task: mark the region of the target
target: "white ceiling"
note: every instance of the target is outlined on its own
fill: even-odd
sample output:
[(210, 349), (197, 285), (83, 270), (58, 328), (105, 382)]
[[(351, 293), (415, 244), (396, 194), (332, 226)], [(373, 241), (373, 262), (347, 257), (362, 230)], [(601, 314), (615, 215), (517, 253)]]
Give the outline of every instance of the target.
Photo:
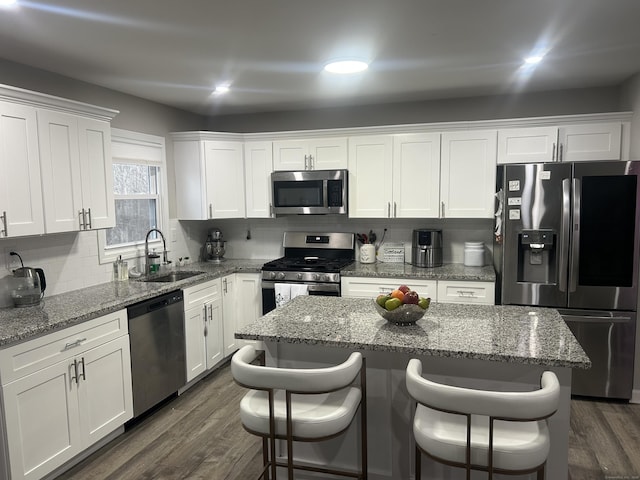
[[(44, 2), (18, 0), (18, 7), (0, 10), (0, 58), (36, 67), (193, 112), (207, 114), (237, 113), (457, 97), (585, 87), (616, 86), (640, 70), (640, 0), (185, 0), (59, 0)], [(368, 72), (347, 77), (322, 72), (323, 64), (335, 57), (361, 57), (371, 62)], [(540, 50), (547, 52), (544, 62), (533, 69), (522, 68), (522, 58)], [(225, 96), (210, 96), (214, 85), (228, 81), (233, 91)]]

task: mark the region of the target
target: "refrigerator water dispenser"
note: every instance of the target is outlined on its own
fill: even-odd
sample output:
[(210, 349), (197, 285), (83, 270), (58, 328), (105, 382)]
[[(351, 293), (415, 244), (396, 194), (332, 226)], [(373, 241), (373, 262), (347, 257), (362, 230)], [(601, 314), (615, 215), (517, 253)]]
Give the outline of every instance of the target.
[(556, 260), (556, 249), (555, 232), (552, 230), (523, 230), (518, 236), (518, 282), (532, 283), (553, 284), (557, 283)]

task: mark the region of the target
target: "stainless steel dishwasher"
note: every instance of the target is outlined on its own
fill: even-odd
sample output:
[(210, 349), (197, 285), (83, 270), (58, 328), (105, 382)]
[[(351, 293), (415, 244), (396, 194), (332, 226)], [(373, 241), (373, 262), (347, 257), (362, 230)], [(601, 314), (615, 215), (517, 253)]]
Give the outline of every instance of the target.
[(138, 416), (179, 390), (186, 382), (183, 292), (178, 290), (132, 305), (127, 308), (130, 339), (134, 417)]

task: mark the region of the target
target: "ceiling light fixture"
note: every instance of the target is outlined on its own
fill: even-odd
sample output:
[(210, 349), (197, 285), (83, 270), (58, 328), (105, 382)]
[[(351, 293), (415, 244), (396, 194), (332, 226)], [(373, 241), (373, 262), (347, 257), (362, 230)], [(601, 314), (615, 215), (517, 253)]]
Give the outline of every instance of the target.
[(331, 62), (325, 65), (324, 70), (331, 73), (338, 74), (349, 74), (358, 73), (368, 69), (368, 65), (366, 62), (357, 60), (343, 60)]
[(219, 85), (214, 89), (213, 94), (218, 95), (225, 94), (229, 92), (230, 90), (230, 86), (228, 85)]
[(17, 0), (0, 0), (0, 7), (9, 7), (15, 5), (17, 2)]
[(537, 64), (541, 62), (543, 58), (543, 56), (533, 56), (525, 58), (525, 63), (531, 65)]

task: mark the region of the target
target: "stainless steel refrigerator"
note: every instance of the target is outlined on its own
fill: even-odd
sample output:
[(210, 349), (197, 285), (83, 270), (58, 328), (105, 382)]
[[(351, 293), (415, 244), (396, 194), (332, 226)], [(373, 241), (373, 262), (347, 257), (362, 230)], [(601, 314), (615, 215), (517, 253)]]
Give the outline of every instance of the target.
[(497, 174), (498, 198), (501, 202), (502, 211), (496, 220), (496, 235), (494, 254), (498, 279), (498, 300), (503, 304), (544, 306), (557, 308), (591, 360), (593, 367), (589, 370), (574, 369), (572, 377), (572, 394), (627, 399), (632, 395), (638, 285), (638, 230), (640, 223), (638, 180), (640, 162), (605, 161), (537, 164), (516, 164), (499, 166)]

